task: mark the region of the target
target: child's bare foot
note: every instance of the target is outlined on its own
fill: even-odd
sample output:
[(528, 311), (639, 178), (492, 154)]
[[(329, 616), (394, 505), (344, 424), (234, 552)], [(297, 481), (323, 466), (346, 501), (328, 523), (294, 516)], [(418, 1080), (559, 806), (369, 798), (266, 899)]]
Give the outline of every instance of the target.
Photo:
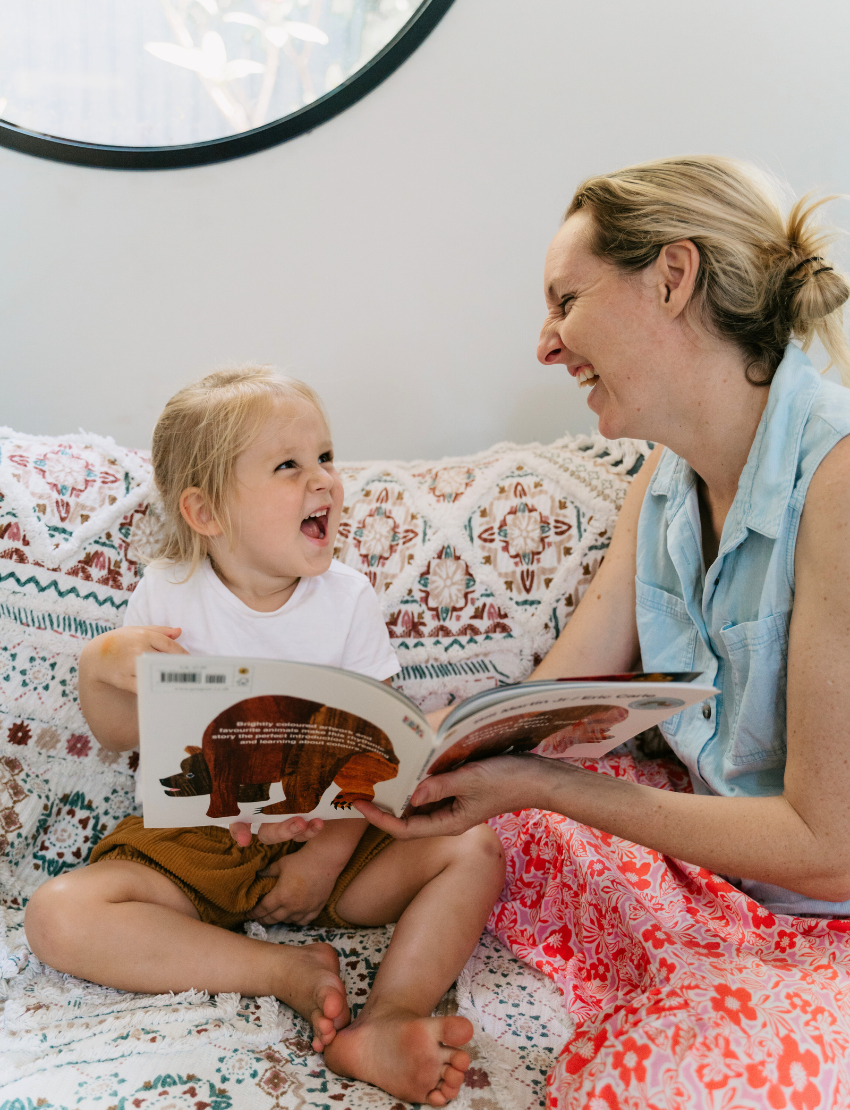
[(455, 1016), (439, 1018), (423, 1017), (404, 1010), (376, 1010), (362, 1012), (353, 1024), (338, 1033), (325, 1050), (325, 1061), (337, 1074), (371, 1083), (395, 1097), (436, 1107), (443, 1107), (458, 1094), (471, 1060), (467, 1054), (459, 1048), (473, 1036), (473, 1027), (467, 1019)]
[(287, 959), (275, 995), (311, 1022), (314, 1032), (312, 1044), (314, 1051), (321, 1052), (332, 1042), (339, 1030), (348, 1024), (350, 1017), (344, 986), (339, 975), (339, 962), (336, 952), (330, 944), (319, 942), (303, 946), (286, 946)]

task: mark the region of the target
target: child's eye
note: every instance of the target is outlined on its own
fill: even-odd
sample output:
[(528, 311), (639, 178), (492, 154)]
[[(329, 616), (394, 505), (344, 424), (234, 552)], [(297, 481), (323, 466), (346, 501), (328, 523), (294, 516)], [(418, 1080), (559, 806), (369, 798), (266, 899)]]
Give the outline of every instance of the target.
[(319, 462), (324, 465), (325, 464), (331, 464), (334, 460), (334, 456), (333, 451), (328, 451), (323, 453), (319, 457)]
[(295, 460), (290, 459), (280, 464), (275, 468), (276, 470), (287, 469), (293, 468), (297, 466)]

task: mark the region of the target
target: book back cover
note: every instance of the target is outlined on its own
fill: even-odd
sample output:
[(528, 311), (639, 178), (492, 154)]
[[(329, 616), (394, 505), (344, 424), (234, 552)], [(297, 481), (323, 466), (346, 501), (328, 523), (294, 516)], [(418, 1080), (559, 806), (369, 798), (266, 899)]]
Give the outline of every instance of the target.
[(389, 811), (400, 813), (429, 745), (408, 701), (373, 679), (331, 668), (269, 660), (146, 654), (138, 660), (141, 770), (146, 828), (228, 825), (237, 819), (255, 823), (281, 820), (296, 814), (324, 819), (358, 815), (350, 803), (359, 798), (373, 799)]

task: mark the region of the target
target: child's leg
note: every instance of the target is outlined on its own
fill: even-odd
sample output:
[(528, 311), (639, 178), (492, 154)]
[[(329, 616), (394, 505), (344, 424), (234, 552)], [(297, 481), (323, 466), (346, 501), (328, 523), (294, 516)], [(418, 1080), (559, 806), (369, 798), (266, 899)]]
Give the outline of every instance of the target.
[(325, 1051), (325, 1060), (338, 1073), (375, 1084), (396, 1097), (440, 1107), (457, 1095), (470, 1062), (467, 1054), (458, 1048), (472, 1037), (472, 1024), (463, 1017), (431, 1018), (432, 1011), (465, 964), (476, 944), (504, 882), (504, 858), (499, 839), (485, 824), (460, 836), (391, 843), (355, 877), (335, 907), (341, 917), (358, 925), (374, 925), (398, 921), (389, 949), (382, 962), (369, 998), (355, 1021), (335, 1037)]
[(26, 934), (36, 956), (56, 969), (107, 986), (130, 991), (161, 993), (200, 989), (212, 993), (237, 992), (249, 996), (275, 995), (313, 1023), (315, 1051), (320, 1051), (350, 1019), (344, 989), (338, 974), (338, 959), (331, 945), (285, 946), (256, 940), (201, 921), (190, 898), (163, 873), (138, 862), (106, 859), (46, 882), (26, 906)]

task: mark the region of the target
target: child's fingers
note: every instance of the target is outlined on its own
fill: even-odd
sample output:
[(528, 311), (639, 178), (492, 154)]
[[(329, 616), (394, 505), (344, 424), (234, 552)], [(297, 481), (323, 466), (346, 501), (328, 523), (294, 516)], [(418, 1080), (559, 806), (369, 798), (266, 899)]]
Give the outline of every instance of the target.
[(252, 838), (250, 824), (242, 822), (235, 822), (230, 824), (229, 829), (233, 838), (240, 847), (248, 847)]
[(268, 844), (273, 844), (291, 840), (302, 842), (312, 839), (323, 828), (323, 823), (318, 819), (313, 819), (308, 823), (302, 816), (296, 816), (280, 822), (263, 823), (257, 835), (261, 843)]
[(249, 915), (250, 918), (262, 921), (279, 913), (285, 916), (287, 912), (286, 901), (275, 888), (262, 898), (257, 904)]
[(149, 640), (149, 646), (154, 650), (161, 653), (184, 654), (190, 654), (182, 645), (177, 643), (175, 638), (169, 632), (175, 632), (178, 636), (181, 630), (171, 630), (167, 632), (152, 631)]

